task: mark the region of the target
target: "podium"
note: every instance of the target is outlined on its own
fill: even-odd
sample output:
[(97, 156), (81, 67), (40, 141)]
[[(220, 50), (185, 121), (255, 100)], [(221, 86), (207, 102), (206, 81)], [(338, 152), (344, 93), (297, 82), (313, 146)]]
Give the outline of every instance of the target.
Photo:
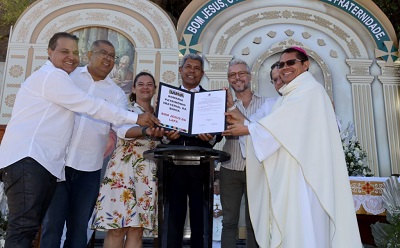
[(204, 199), (206, 199), (203, 208), (205, 212), (204, 217), (204, 228), (203, 233), (205, 242), (204, 244), (204, 248), (212, 248), (213, 202), (214, 167), (216, 162), (223, 162), (230, 159), (230, 154), (225, 152), (213, 149), (201, 147), (191, 146), (162, 145), (154, 149), (144, 152), (143, 156), (147, 159), (154, 160), (157, 164), (158, 174), (158, 247), (166, 247), (166, 244), (163, 244), (163, 236), (164, 212), (168, 211), (168, 204), (169, 200), (166, 193), (169, 187), (167, 182), (168, 166), (186, 166), (190, 165), (203, 166), (207, 165), (209, 174), (207, 182), (204, 182)]

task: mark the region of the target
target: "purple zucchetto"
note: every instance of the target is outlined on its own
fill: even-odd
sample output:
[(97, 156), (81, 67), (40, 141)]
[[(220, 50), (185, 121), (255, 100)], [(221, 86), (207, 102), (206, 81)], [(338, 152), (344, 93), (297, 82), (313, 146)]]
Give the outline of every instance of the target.
[(296, 46), (295, 46), (291, 47), (291, 48), (296, 50), (302, 53), (308, 57), (307, 53), (303, 48)]

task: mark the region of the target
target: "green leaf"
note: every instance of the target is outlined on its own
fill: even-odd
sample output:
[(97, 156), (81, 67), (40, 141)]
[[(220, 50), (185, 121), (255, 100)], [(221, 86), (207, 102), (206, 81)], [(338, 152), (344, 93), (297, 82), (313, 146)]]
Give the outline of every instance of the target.
[(4, 25), (14, 25), (18, 19), (20, 15), (24, 12), (27, 7), (34, 2), (36, 1), (32, 0), (16, 0), (12, 1), (8, 0), (0, 0), (0, 20), (3, 24)]

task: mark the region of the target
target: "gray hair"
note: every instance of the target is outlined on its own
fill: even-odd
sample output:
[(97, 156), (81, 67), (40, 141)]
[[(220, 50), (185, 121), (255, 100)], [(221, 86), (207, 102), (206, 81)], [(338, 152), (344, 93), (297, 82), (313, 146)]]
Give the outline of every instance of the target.
[(127, 55), (125, 55), (120, 58), (120, 62), (126, 62), (128, 65), (130, 62), (130, 57)]
[(272, 79), (272, 71), (276, 68), (280, 69), (279, 68), (278, 66), (280, 61), (277, 61), (271, 65), (270, 75), (271, 81)]
[(242, 64), (246, 66), (246, 69), (248, 73), (251, 73), (251, 70), (248, 64), (244, 60), (237, 58), (236, 59), (232, 59), (229, 63), (229, 67), (233, 66), (234, 65)]
[(99, 44), (104, 44), (110, 46), (114, 48), (114, 46), (110, 41), (106, 40), (97, 40), (95, 41), (91, 44), (90, 48), (92, 51), (99, 47), (101, 45)]
[(180, 67), (183, 67), (185, 64), (188, 58), (189, 59), (196, 60), (200, 62), (201, 63), (201, 67), (203, 71), (204, 69), (204, 63), (203, 59), (200, 55), (189, 53), (190, 54), (186, 54), (183, 58), (181, 62)]

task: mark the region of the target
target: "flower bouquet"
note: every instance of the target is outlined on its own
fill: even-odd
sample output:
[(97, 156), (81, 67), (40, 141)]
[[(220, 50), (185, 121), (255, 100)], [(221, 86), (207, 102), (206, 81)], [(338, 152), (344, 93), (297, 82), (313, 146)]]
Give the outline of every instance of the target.
[(369, 168), (367, 164), (367, 155), (365, 151), (363, 151), (355, 135), (354, 130), (354, 124), (351, 122), (349, 122), (346, 128), (340, 131), (340, 134), (344, 153), (349, 176), (373, 176), (373, 174)]
[(386, 215), (387, 223), (382, 223), (378, 222), (371, 225), (371, 229), (374, 240), (377, 247), (382, 248), (400, 248), (400, 184), (397, 177), (392, 176), (384, 183), (385, 187), (384, 187), (382, 195), (383, 201), (383, 205), (386, 210)]

